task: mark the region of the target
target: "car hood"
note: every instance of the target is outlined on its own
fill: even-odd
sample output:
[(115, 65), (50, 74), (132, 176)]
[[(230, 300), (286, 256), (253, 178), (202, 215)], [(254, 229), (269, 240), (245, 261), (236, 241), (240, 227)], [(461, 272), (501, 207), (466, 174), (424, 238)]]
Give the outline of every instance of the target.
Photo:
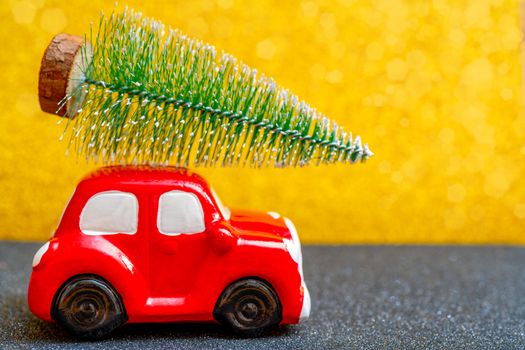
[(230, 223), (232, 227), (241, 237), (258, 239), (265, 238), (272, 240), (281, 240), (281, 238), (286, 238), (290, 239), (291, 235), (284, 218), (274, 213), (270, 214), (265, 212), (246, 210), (238, 210), (232, 209), (231, 214)]

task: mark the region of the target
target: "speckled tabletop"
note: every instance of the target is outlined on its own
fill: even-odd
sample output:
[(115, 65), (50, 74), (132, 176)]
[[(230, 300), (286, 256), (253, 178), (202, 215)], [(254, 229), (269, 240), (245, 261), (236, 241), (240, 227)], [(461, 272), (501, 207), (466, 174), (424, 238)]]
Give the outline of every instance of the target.
[(111, 338), (98, 342), (79, 342), (71, 338), (55, 325), (43, 322), (32, 316), (27, 307), (26, 292), (32, 257), (39, 244), (0, 242), (0, 349), (31, 348), (66, 349), (160, 349), (164, 348), (205, 349), (330, 349), (334, 348), (357, 349), (525, 349), (525, 249), (513, 247), (383, 246), (304, 246), (305, 275), (312, 297), (312, 314), (309, 322), (299, 326), (282, 327), (266, 337), (255, 339), (237, 339), (216, 325), (176, 324), (152, 325), (131, 325), (121, 328)]

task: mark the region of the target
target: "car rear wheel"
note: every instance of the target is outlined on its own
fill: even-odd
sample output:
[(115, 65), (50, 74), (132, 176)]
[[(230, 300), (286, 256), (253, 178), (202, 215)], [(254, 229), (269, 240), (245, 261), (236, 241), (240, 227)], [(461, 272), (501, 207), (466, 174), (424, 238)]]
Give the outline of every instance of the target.
[(54, 305), (54, 319), (69, 332), (78, 337), (85, 339), (97, 339), (105, 336), (127, 321), (127, 316), (120, 297), (111, 285), (104, 280), (96, 276), (90, 275), (85, 275), (73, 278), (65, 284), (57, 294)]
[(260, 336), (279, 324), (282, 319), (282, 314), (281, 305), (278, 296), (270, 285), (258, 279), (250, 278), (235, 282), (228, 287), (221, 295), (216, 305), (214, 312), (214, 316), (217, 321), (229, 327), (239, 335), (251, 337)]

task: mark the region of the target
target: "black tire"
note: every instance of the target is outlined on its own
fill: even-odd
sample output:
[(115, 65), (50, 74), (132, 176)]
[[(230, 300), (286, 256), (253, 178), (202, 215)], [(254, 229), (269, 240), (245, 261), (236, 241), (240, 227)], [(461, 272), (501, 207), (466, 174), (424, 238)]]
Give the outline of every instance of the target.
[(282, 310), (280, 301), (276, 293), (270, 285), (263, 281), (253, 278), (248, 278), (233, 283), (227, 287), (218, 300), (214, 310), (214, 317), (220, 323), (230, 328), (236, 333), (242, 336), (251, 337), (255, 337), (263, 335), (279, 324), (282, 319)]
[(53, 317), (60, 325), (73, 335), (80, 338), (89, 340), (102, 338), (107, 335), (127, 321), (127, 316), (121, 298), (111, 285), (106, 281), (94, 275), (85, 275), (83, 276), (78, 276), (66, 282), (55, 297)]

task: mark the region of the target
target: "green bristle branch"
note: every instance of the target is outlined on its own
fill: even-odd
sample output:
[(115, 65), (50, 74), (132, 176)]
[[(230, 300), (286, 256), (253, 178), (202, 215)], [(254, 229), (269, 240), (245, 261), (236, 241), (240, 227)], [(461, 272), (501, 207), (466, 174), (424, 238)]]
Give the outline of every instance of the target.
[(71, 117), (77, 114), (76, 118), (69, 121), (65, 132), (70, 132), (70, 145), (80, 155), (107, 163), (162, 164), (206, 166), (220, 165), (225, 166), (249, 165), (256, 166), (299, 166), (310, 164), (364, 161), (373, 154), (366, 145), (362, 146), (359, 136), (354, 139), (338, 126), (286, 90), (277, 86), (273, 80), (257, 73), (228, 54), (217, 54), (214, 47), (188, 37), (157, 22), (130, 11), (124, 11), (107, 18), (101, 17), (96, 34), (91, 33), (87, 38), (93, 48), (92, 60), (82, 72), (83, 76), (76, 89), (63, 101), (82, 101), (66, 112)]

